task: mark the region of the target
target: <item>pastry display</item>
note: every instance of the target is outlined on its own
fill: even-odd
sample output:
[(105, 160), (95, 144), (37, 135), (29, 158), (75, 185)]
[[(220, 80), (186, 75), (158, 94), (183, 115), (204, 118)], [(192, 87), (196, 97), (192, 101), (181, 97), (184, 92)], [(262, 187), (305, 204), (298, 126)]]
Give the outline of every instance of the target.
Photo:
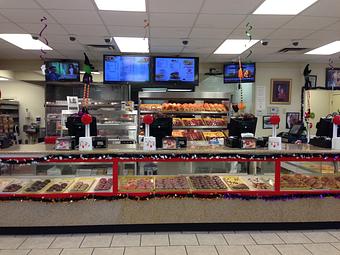
[(0, 179), (0, 190), (2, 190), (7, 186), (14, 180), (12, 179)]
[(70, 189), (69, 192), (85, 192), (90, 188), (94, 181), (94, 179), (92, 178), (81, 178), (77, 180)]
[(47, 193), (61, 193), (65, 191), (73, 181), (69, 179), (61, 179), (57, 180), (54, 180), (50, 186), (49, 185), (45, 191)]
[(42, 190), (44, 188), (50, 183), (51, 183), (51, 180), (49, 179), (45, 179), (47, 180), (37, 180), (35, 181), (26, 188), (25, 187), (24, 192), (29, 193), (33, 193), (38, 192)]
[(211, 132), (205, 131), (204, 130), (203, 135), (206, 140), (209, 140), (215, 138), (223, 138), (225, 137), (224, 133), (219, 131), (217, 132)]
[(340, 176), (310, 176), (299, 174), (293, 174), (289, 175), (282, 175), (280, 179), (280, 184), (281, 188), (286, 189), (340, 189)]
[(186, 177), (182, 176), (175, 176), (171, 177), (156, 177), (155, 184), (156, 191), (157, 190), (189, 190), (190, 188), (187, 180)]
[(272, 187), (274, 186), (270, 185), (269, 180), (265, 180), (264, 178), (258, 177), (251, 177), (247, 179), (248, 183), (250, 184), (252, 188), (262, 190), (270, 190), (274, 188)]
[(184, 126), (203, 126), (205, 125), (202, 119), (200, 118), (182, 118), (182, 123), (183, 121)]
[(214, 190), (227, 189), (226, 185), (223, 182), (218, 176), (214, 176), (206, 175), (202, 176), (198, 175), (200, 176), (190, 176), (189, 178), (193, 188), (196, 189), (205, 189), (203, 190), (209, 189)]
[(227, 120), (222, 118), (204, 118), (203, 120), (206, 126), (226, 126), (227, 124)]
[(160, 111), (162, 108), (161, 104), (141, 104), (140, 106), (140, 110), (143, 111)]
[(182, 122), (181, 118), (173, 118), (173, 126), (184, 126), (183, 122)]
[(168, 112), (166, 111), (174, 112), (178, 111), (179, 112), (195, 112), (199, 111), (206, 112), (226, 112), (228, 111), (227, 107), (223, 104), (211, 103), (204, 103), (200, 104), (196, 103), (183, 103), (185, 104), (177, 103), (163, 103), (162, 105), (158, 104), (141, 104), (140, 106), (140, 110), (143, 111), (159, 111)]
[(13, 193), (18, 191), (23, 187), (21, 183), (14, 182), (14, 183), (8, 185), (1, 191), (4, 192)]
[(96, 191), (109, 191), (111, 190), (113, 185), (113, 181), (112, 178), (100, 178), (94, 189)]
[(203, 132), (202, 131), (192, 130), (188, 130), (188, 131), (184, 133), (184, 137), (186, 137), (188, 141), (200, 141), (205, 140), (203, 134)]
[(119, 188), (120, 190), (133, 191), (153, 191), (154, 187), (153, 177), (121, 177), (119, 180)]
[(223, 179), (232, 190), (249, 190), (249, 187), (244, 183), (240, 177), (234, 176), (225, 176), (227, 177), (223, 177)]

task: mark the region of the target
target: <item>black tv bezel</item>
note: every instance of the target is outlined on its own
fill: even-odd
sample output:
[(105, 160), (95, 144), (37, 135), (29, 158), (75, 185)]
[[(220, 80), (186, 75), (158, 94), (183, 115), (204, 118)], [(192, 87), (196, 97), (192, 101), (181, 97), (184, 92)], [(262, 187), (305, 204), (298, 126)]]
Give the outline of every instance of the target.
[(225, 79), (225, 74), (226, 66), (228, 65), (232, 65), (230, 64), (237, 65), (238, 67), (239, 63), (235, 62), (226, 62), (228, 63), (224, 63), (223, 68), (223, 83), (226, 84), (244, 83), (255, 83), (256, 81), (256, 62), (244, 63), (242, 63), (242, 65), (245, 64), (253, 64), (254, 66), (255, 75), (254, 76), (254, 81), (244, 81), (240, 80), (242, 81), (237, 80), (239, 81), (234, 81), (226, 82)]
[[(152, 65), (151, 67), (152, 58), (150, 55), (140, 54), (142, 55), (134, 54), (130, 54), (132, 55), (126, 54), (122, 55), (116, 54), (104, 54), (103, 57), (103, 84), (123, 84), (127, 85), (132, 84), (143, 84), (150, 83), (151, 81), (151, 73)], [(149, 59), (149, 80), (147, 81), (135, 82), (137, 81), (106, 81), (105, 78), (105, 57), (108, 57), (106, 56), (123, 57), (148, 57)]]
[[(336, 67), (335, 68), (331, 68), (327, 67), (326, 69), (325, 78), (326, 79), (325, 84), (325, 88), (330, 89), (332, 89), (332, 86), (328, 86), (328, 72), (331, 70), (335, 70), (340, 71), (340, 68)], [(334, 86), (334, 90), (339, 90), (340, 88), (340, 86)]]
[[(152, 83), (156, 85), (167, 85), (171, 84), (176, 85), (185, 85), (183, 84), (197, 86), (199, 85), (199, 57), (187, 57), (183, 56), (179, 57), (175, 56), (155, 56), (153, 57), (152, 58)], [(194, 66), (195, 72), (195, 80), (194, 82), (174, 81), (156, 81), (155, 77), (156, 69), (156, 59), (158, 58), (162, 58), (181, 59), (194, 59), (195, 61), (195, 68)]]
[(52, 80), (47, 80), (46, 77), (46, 73), (45, 76), (45, 82), (80, 82), (80, 68), (81, 70), (80, 62), (79, 60), (65, 59), (46, 59), (44, 62), (45, 67), (47, 67), (46, 63), (53, 62), (71, 63), (78, 63), (79, 70), (78, 71), (78, 78), (74, 79), (61, 79), (56, 81)]

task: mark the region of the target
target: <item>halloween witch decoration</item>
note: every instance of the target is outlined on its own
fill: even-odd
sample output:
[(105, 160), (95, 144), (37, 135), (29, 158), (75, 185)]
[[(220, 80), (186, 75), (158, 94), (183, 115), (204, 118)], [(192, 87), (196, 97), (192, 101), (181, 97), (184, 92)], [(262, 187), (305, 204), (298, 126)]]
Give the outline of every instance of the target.
[(246, 108), (246, 106), (243, 101), (243, 91), (242, 87), (241, 82), (244, 77), (243, 68), (242, 70), (242, 65), (240, 57), (239, 58), (239, 66), (238, 75), (239, 81), (240, 97), (240, 103), (238, 105), (238, 109), (242, 111)]
[(309, 80), (309, 76), (312, 70), (309, 69), (309, 64), (307, 64), (304, 69), (303, 73), (305, 80), (305, 88), (310, 88), (311, 86), (311, 81)]

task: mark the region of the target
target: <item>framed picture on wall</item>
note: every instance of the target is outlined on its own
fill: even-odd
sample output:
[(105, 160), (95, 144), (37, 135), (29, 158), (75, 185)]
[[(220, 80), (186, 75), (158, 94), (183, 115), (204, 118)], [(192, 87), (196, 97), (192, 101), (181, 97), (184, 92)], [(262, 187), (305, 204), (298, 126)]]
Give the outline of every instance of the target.
[(292, 80), (290, 79), (271, 79), (270, 103), (273, 104), (290, 104), (291, 102), (291, 92)]
[[(263, 116), (263, 120), (262, 124), (263, 122), (262, 128), (265, 129), (271, 129), (272, 127), (272, 125), (269, 120), (271, 116), (272, 115), (266, 115), (268, 116)], [(277, 125), (277, 130), (279, 127), (279, 125)]]
[(289, 129), (294, 125), (297, 124), (301, 123), (300, 114), (299, 112), (287, 112), (286, 115), (286, 128)]
[(311, 86), (310, 84), (311, 88), (315, 88), (317, 85), (317, 75), (308, 75), (309, 80), (311, 84)]
[(326, 87), (329, 88), (333, 88), (340, 89), (340, 68), (326, 68)]

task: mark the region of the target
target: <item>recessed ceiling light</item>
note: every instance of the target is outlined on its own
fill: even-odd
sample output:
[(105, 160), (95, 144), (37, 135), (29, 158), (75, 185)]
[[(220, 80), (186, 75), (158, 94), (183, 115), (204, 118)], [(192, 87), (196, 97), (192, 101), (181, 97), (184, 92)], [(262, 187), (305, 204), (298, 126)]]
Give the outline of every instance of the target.
[(47, 50), (52, 50), (52, 48), (51, 48), (39, 40), (34, 40), (30, 34), (0, 34), (0, 38), (22, 49), (27, 50), (42, 50), (40, 49)]
[(334, 54), (338, 52), (340, 52), (340, 41), (335, 41), (333, 42), (315, 49), (310, 51), (304, 54), (319, 55), (330, 55)]
[(318, 0), (267, 0), (261, 4), (253, 13), (254, 14), (275, 15), (296, 15), (304, 10), (310, 6)]
[[(91, 71), (91, 74), (100, 74), (100, 72), (98, 71)], [(86, 72), (84, 71), (80, 71), (80, 74), (84, 74)]]
[(242, 53), (251, 47), (259, 41), (260, 40), (250, 40), (252, 41), (241, 39), (228, 39), (224, 41), (214, 53), (215, 54), (240, 54)]
[(148, 53), (149, 51), (149, 47), (148, 38), (125, 37), (124, 37), (113, 37), (115, 41), (121, 52), (141, 53)]
[(95, 0), (95, 2), (99, 10), (103, 10), (120, 11), (141, 12), (146, 12), (146, 7), (145, 0)]
[(0, 77), (0, 81), (8, 81), (9, 79), (4, 77)]

